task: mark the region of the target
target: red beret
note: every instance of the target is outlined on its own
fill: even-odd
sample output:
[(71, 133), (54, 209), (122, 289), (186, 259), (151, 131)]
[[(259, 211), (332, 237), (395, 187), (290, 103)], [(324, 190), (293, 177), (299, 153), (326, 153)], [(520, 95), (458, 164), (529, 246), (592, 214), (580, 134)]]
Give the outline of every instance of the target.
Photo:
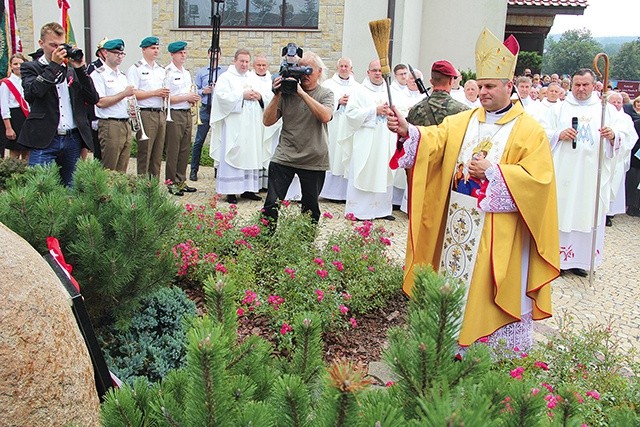
[(446, 76), (457, 77), (458, 73), (451, 63), (445, 60), (441, 60), (433, 63), (431, 71), (440, 73)]

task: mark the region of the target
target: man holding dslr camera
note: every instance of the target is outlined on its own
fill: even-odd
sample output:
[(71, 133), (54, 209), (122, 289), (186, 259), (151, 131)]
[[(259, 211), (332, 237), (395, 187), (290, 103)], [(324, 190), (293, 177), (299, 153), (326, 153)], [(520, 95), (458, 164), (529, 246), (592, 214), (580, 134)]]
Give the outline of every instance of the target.
[[(270, 220), (274, 230), (278, 216), (278, 203), (284, 199), (295, 174), (299, 176), (302, 194), (302, 213), (310, 212), (314, 223), (319, 222), (320, 212), (318, 198), (324, 183), (325, 173), (329, 166), (327, 123), (331, 120), (334, 104), (332, 91), (320, 85), (324, 79), (325, 66), (319, 56), (311, 52), (306, 52), (298, 62), (299, 67), (312, 67), (312, 72), (298, 77), (286, 77), (289, 82), (297, 80), (295, 93), (289, 94), (281, 90), (283, 79), (282, 75), (277, 76), (272, 83), (275, 95), (264, 111), (263, 122), (265, 126), (273, 125), (282, 116), (283, 122), (280, 140), (269, 165), (268, 178), (268, 191), (263, 211), (265, 216)], [(299, 57), (303, 51), (297, 48)]]
[(19, 140), (20, 144), (30, 148), (29, 165), (43, 165), (55, 162), (60, 166), (61, 179), (64, 185), (71, 186), (76, 163), (80, 157), (82, 142), (92, 150), (93, 144), (90, 126), (87, 115), (87, 108), (91, 108), (98, 102), (99, 98), (91, 79), (87, 76), (83, 52), (65, 44), (65, 32), (60, 24), (53, 22), (44, 25), (41, 30), (39, 44), (43, 51), (43, 56), (33, 61), (22, 63), (21, 70), (24, 96), (31, 107), (31, 111), (22, 129)]

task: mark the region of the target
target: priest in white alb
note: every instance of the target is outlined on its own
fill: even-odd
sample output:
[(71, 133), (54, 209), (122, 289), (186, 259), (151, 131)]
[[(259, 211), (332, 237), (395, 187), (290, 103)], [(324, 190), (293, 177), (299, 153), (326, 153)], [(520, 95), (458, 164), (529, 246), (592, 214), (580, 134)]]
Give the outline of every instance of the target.
[(331, 78), (324, 81), (322, 85), (333, 92), (335, 109), (332, 120), (328, 124), (328, 136), (330, 169), (326, 173), (325, 181), (320, 196), (327, 199), (341, 201), (346, 201), (347, 185), (347, 171), (352, 149), (352, 139), (347, 137), (349, 133), (349, 127), (344, 113), (348, 104), (351, 93), (360, 85), (355, 79), (352, 72), (352, 61), (348, 58), (339, 58), (336, 72)]
[[(605, 214), (609, 207), (612, 179), (616, 161), (616, 155), (620, 149), (622, 141), (629, 137), (621, 117), (612, 105), (607, 104), (603, 107), (601, 100), (594, 89), (596, 78), (594, 72), (589, 69), (580, 69), (573, 75), (571, 91), (557, 109), (548, 109), (546, 114), (541, 117), (541, 123), (549, 136), (551, 146), (553, 153), (558, 190), (558, 207), (560, 238), (560, 251), (561, 269), (583, 277), (587, 276), (594, 255), (594, 268), (600, 266), (603, 258)], [(598, 217), (596, 227), (596, 252), (592, 255), (592, 241), (596, 203), (597, 182), (599, 168), (601, 177), (599, 194)], [(603, 156), (599, 167), (599, 150), (601, 139), (603, 144)], [(603, 124), (602, 119), (603, 108), (605, 113)]]
[(242, 198), (253, 200), (262, 200), (256, 193), (260, 190), (260, 171), (263, 166), (266, 149), (262, 122), (263, 110), (268, 92), (259, 90), (265, 86), (259, 82), (254, 74), (249, 73), (250, 52), (245, 49), (240, 49), (235, 53), (233, 65), (218, 78), (212, 102), (211, 115), (211, 123), (212, 133), (210, 155), (217, 163), (216, 190), (218, 194), (227, 195), (226, 201), (233, 204), (238, 202), (236, 194), (241, 194)]
[(360, 87), (351, 94), (345, 113), (350, 127), (350, 134), (346, 136), (352, 138), (353, 148), (348, 171), (347, 199), (345, 209), (346, 214), (361, 220), (369, 220), (379, 218), (394, 220), (392, 213), (392, 205), (393, 175), (388, 163), (393, 152), (392, 136), (386, 125), (386, 118), (390, 111), (388, 101), (387, 87), (382, 72), (379, 60), (374, 60), (369, 65), (366, 77)]

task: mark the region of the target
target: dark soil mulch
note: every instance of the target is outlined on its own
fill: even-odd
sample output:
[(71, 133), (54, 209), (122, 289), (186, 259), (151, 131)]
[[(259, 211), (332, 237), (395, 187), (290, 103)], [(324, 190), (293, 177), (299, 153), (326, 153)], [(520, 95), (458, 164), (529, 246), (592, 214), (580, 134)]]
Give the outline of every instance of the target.
[[(337, 358), (345, 358), (354, 362), (358, 361), (368, 364), (369, 362), (381, 360), (381, 355), (387, 344), (387, 330), (392, 327), (404, 324), (407, 308), (407, 299), (404, 294), (400, 293), (389, 301), (386, 306), (366, 315), (357, 317), (357, 327), (325, 334), (324, 339), (325, 344), (324, 355), (325, 360), (329, 362)], [(267, 318), (258, 316), (245, 316), (240, 323), (238, 330), (238, 334), (240, 341), (250, 335), (258, 335), (272, 342), (277, 332), (273, 330)], [(194, 286), (188, 286), (185, 290), (187, 294), (196, 304), (199, 315), (206, 311), (204, 295), (202, 288)]]

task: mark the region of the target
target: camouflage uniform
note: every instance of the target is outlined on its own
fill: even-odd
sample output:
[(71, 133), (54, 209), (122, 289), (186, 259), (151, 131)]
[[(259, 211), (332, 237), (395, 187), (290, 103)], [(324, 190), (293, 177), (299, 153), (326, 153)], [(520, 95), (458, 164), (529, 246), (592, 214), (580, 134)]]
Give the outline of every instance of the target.
[[(427, 126), (440, 124), (447, 116), (456, 114), (462, 111), (470, 109), (466, 105), (452, 98), (448, 92), (439, 90), (433, 92), (431, 96), (424, 99), (412, 107), (407, 117), (407, 121), (412, 124), (418, 126)], [(429, 106), (433, 114), (429, 114)], [(435, 123), (431, 122), (435, 119)]]

